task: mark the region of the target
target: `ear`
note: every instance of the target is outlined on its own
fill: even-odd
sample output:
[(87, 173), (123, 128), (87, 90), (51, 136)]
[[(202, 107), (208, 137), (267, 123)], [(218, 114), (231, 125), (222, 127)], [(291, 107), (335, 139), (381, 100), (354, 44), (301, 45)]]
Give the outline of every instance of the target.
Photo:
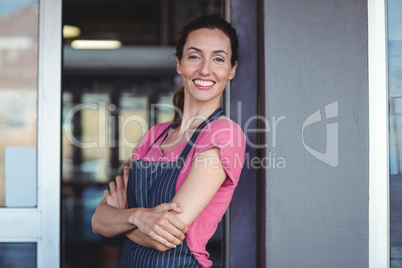
[(230, 71), (228, 79), (231, 80), (235, 77), (236, 70), (238, 65), (238, 64), (237, 60), (234, 65), (232, 67), (231, 71)]
[(176, 67), (177, 73), (181, 75), (182, 73), (181, 65), (180, 64), (180, 60), (177, 58), (176, 57), (177, 61), (177, 66)]

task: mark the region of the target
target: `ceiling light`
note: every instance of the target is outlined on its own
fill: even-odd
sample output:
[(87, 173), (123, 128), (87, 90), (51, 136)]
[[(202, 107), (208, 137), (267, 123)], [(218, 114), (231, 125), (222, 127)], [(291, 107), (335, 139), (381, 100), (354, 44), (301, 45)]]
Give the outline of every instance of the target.
[(75, 49), (117, 49), (121, 47), (121, 42), (117, 40), (75, 40), (71, 43), (71, 47)]
[(74, 38), (79, 36), (81, 32), (80, 28), (79, 28), (75, 26), (68, 25), (64, 25), (63, 28), (63, 37), (66, 38)]

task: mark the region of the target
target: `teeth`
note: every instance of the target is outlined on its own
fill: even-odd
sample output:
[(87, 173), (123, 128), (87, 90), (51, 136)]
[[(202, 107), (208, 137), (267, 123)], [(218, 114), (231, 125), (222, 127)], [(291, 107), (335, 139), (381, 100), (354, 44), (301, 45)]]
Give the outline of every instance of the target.
[(214, 82), (210, 81), (196, 80), (194, 80), (194, 83), (201, 86), (210, 86), (214, 85)]

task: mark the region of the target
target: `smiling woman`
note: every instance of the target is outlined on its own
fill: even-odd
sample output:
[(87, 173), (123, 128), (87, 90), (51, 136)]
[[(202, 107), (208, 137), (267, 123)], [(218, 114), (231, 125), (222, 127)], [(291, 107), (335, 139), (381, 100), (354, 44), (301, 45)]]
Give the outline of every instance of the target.
[(216, 29), (206, 29), (205, 28), (191, 32), (185, 45), (183, 58), (177, 60), (177, 72), (182, 75), (184, 88), (187, 92), (185, 102), (188, 107), (193, 107), (198, 102), (213, 101), (215, 105), (219, 105), (222, 93), (226, 86), (227, 81), (234, 78), (237, 65), (236, 61), (233, 67), (230, 60), (232, 55), (229, 37), (220, 30)]
[[(206, 244), (213, 235), (231, 200), (239, 179), (242, 167), (237, 160), (243, 163), (245, 148), (245, 136), (240, 127), (230, 119), (224, 118), (220, 105), (222, 94), (228, 81), (234, 78), (237, 65), (237, 35), (231, 25), (218, 16), (204, 16), (187, 24), (180, 33), (176, 48), (177, 62), (177, 71), (183, 78), (183, 88), (176, 93), (174, 103), (180, 117), (177, 121), (156, 125), (148, 131), (135, 151), (134, 158), (124, 172), (124, 178), (117, 176), (115, 182), (110, 182), (110, 190), (105, 190), (105, 197), (98, 206), (92, 219), (92, 228), (95, 233), (110, 237), (123, 234), (127, 237), (121, 258), (120, 267), (160, 267), (161, 263), (165, 267), (212, 267), (212, 262), (206, 249)], [(160, 165), (167, 162), (171, 164)]]
[[(214, 20), (203, 22), (195, 20), (186, 25), (177, 35), (176, 51), (177, 63), (177, 72), (181, 71), (179, 69), (182, 60), (186, 53), (193, 50), (198, 53), (202, 53), (201, 48), (194, 47), (192, 44), (187, 43), (189, 34), (196, 34), (199, 30), (204, 31), (213, 30), (218, 32), (214, 34), (219, 35), (217, 40), (213, 40), (214, 42), (221, 38), (223, 42), (218, 44), (214, 43), (215, 47), (207, 47), (215, 53), (212, 54), (218, 53), (222, 53), (223, 48), (221, 47), (226, 46), (225, 49), (226, 56), (230, 61), (230, 67), (233, 71), (233, 77), (229, 78), (233, 80), (237, 65), (238, 57), (237, 53), (239, 44), (237, 34), (234, 28), (230, 27), (224, 27), (226, 22), (218, 17), (215, 21)], [(177, 108), (178, 106), (179, 111), (183, 111), (184, 97), (184, 87), (183, 87), (177, 91), (174, 97), (174, 103)], [(180, 114), (176, 110), (174, 121), (176, 121), (180, 118)], [(203, 42), (203, 36), (194, 36), (200, 39), (199, 41)], [(197, 83), (208, 83), (201, 80), (197, 80)], [(229, 41), (229, 47), (227, 47), (227, 41)], [(194, 55), (193, 58), (197, 58), (197, 55)], [(226, 59), (226, 67), (228, 63)], [(216, 60), (221, 62), (221, 59)], [(203, 43), (204, 46), (208, 44)], [(185, 49), (186, 46), (187, 52)]]

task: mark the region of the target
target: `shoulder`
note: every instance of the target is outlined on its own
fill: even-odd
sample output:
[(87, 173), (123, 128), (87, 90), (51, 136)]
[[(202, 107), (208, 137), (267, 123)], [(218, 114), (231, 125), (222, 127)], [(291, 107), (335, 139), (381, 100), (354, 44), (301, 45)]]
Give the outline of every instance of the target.
[(232, 120), (228, 118), (222, 118), (213, 121), (206, 125), (200, 134), (199, 139), (195, 143), (202, 144), (208, 144), (214, 146), (219, 145), (217, 146), (221, 148), (225, 147), (240, 148), (244, 150), (246, 143), (246, 136), (241, 128), (237, 123)]
[(229, 118), (225, 117), (222, 117), (222, 118), (215, 120), (209, 123), (207, 126), (209, 125), (210, 126), (212, 130), (223, 129), (229, 131), (235, 130), (237, 131), (241, 131), (242, 133), (241, 127), (234, 121)]
[(227, 175), (227, 179), (224, 184), (227, 185), (232, 185), (236, 186), (238, 182), (244, 159), (246, 146), (246, 137), (240, 126), (232, 120), (228, 118), (222, 118), (213, 121), (206, 125), (200, 134), (199, 138), (196, 140), (195, 149), (195, 156), (214, 147), (219, 149), (219, 153), (220, 161)]
[(241, 143), (236, 145), (242, 147), (246, 141), (246, 137), (243, 131), (239, 125), (231, 119), (227, 118), (222, 118), (213, 121), (206, 125), (203, 130), (201, 134), (201, 139), (210, 138), (212, 143), (217, 142), (233, 142), (237, 141)]

